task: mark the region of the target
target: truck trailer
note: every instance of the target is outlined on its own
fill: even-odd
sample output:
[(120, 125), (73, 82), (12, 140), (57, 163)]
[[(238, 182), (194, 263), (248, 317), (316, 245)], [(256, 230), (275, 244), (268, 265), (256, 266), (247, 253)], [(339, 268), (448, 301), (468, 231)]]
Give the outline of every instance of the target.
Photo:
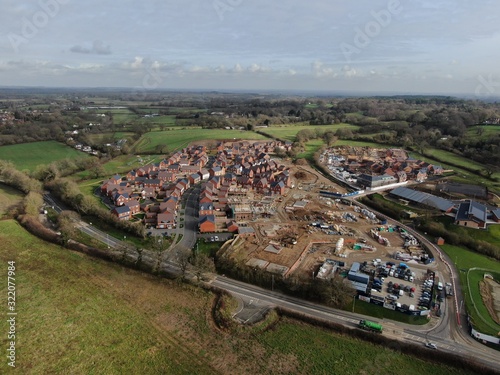
[(380, 333), (382, 333), (383, 328), (380, 324), (366, 320), (360, 320), (360, 321), (358, 325), (359, 328), (370, 331)]

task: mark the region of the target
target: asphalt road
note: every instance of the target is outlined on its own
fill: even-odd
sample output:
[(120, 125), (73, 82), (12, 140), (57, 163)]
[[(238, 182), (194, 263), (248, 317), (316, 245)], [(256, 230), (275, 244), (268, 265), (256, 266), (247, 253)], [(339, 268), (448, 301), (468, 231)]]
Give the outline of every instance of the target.
[[(265, 306), (267, 304), (271, 307), (279, 306), (293, 311), (347, 326), (352, 328), (356, 327), (360, 319), (374, 319), (365, 316), (331, 308), (282, 294), (276, 291), (271, 291), (224, 277), (218, 277), (210, 283), (212, 285)], [(494, 369), (498, 369), (498, 352), (482, 345), (477, 346), (456, 342), (449, 338), (442, 335), (446, 323), (442, 323), (430, 329), (425, 326), (415, 326), (393, 321), (383, 321), (384, 335), (392, 338), (397, 341), (405, 341), (424, 345), (427, 341), (432, 341), (438, 346), (438, 350), (449, 351), (465, 357), (469, 357)]]
[[(181, 240), (168, 251), (164, 259), (173, 260), (177, 259), (178, 255), (191, 249), (195, 246), (197, 238), (198, 226), (198, 199), (201, 187), (197, 185), (191, 188), (182, 196), (185, 204), (184, 209), (179, 211), (177, 234), (182, 236)], [(180, 228), (180, 224), (182, 224), (182, 228)]]
[[(446, 312), (436, 325), (430, 328), (426, 326), (415, 326), (393, 321), (383, 321), (385, 335), (392, 338), (396, 341), (406, 341), (424, 344), (429, 341), (436, 343), (439, 350), (454, 352), (462, 356), (469, 357), (494, 369), (498, 369), (499, 359), (498, 352), (480, 344), (468, 336), (463, 325), (458, 325), (459, 320), (451, 317), (456, 316), (455, 300), (454, 303), (447, 303)], [(217, 276), (210, 283), (235, 295), (241, 297), (244, 303), (259, 306), (252, 315), (244, 320), (251, 319), (270, 307), (280, 306), (307, 315), (352, 327), (356, 327), (360, 319), (373, 319), (361, 315), (331, 308), (316, 304), (283, 294), (277, 291), (271, 291), (224, 277)], [(177, 251), (184, 251), (193, 247), (196, 243), (198, 222), (197, 213), (197, 201), (200, 187), (194, 187), (187, 193), (184, 214), (183, 239), (172, 248), (167, 257), (162, 260), (161, 268), (180, 275), (180, 269), (176, 262)], [(81, 230), (113, 248), (118, 248), (127, 244), (114, 238), (84, 222), (80, 221), (76, 226)], [(44, 194), (45, 201), (54, 208), (58, 213), (65, 208), (48, 194)], [(459, 281), (455, 271), (453, 274), (456, 298), (461, 298), (461, 291), (457, 287)], [(408, 228), (417, 238), (431, 245), (427, 240)], [(391, 220), (393, 222), (401, 226), (398, 222)]]

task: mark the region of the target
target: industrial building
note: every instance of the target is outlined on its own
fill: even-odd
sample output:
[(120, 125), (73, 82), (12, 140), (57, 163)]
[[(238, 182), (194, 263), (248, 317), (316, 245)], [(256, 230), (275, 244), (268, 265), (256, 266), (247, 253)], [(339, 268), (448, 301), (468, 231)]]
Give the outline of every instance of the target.
[(404, 187), (398, 187), (390, 191), (390, 195), (399, 199), (404, 200), (434, 208), (447, 213), (451, 212), (455, 205), (452, 201), (430, 194), (418, 191)]
[(347, 278), (351, 281), (353, 288), (357, 290), (362, 292), (366, 292), (370, 280), (370, 276), (360, 271), (362, 265), (358, 262), (354, 262), (351, 267), (348, 273)]

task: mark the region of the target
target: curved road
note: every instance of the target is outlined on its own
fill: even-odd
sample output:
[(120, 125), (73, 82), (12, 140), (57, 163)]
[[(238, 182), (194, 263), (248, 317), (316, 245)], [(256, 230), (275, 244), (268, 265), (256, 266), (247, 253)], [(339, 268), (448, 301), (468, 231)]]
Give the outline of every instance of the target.
[[(278, 306), (304, 314), (350, 327), (356, 327), (360, 319), (371, 318), (365, 316), (327, 307), (276, 292), (274, 292), (228, 278), (218, 276), (210, 284), (214, 286), (228, 291), (233, 294), (244, 297), (263, 304), (267, 304), (272, 307)], [(440, 350), (451, 351), (458, 355), (472, 359), (494, 369), (498, 369), (498, 352), (494, 350), (481, 345), (478, 347), (472, 346), (454, 341), (452, 339), (441, 336), (439, 331), (435, 332), (436, 327), (430, 329), (420, 326), (415, 326), (393, 321), (384, 321), (384, 335), (399, 341), (405, 341), (424, 345), (427, 341), (431, 341), (435, 342)]]
[[(498, 369), (498, 352), (478, 343), (467, 334), (466, 327), (457, 325), (460, 320), (451, 318), (456, 312), (453, 306), (449, 306), (447, 311), (434, 327), (415, 326), (393, 321), (384, 321), (384, 334), (396, 340), (423, 344), (429, 341), (435, 342), (440, 350), (450, 351), (462, 356), (470, 357), (476, 361), (494, 369)], [(331, 308), (286, 295), (276, 291), (271, 291), (224, 277), (215, 276), (209, 284), (227, 291), (246, 300), (257, 301), (260, 305), (272, 307), (279, 306), (297, 312), (351, 327), (355, 327), (360, 319), (371, 318), (357, 314)], [(193, 247), (196, 241), (198, 221), (197, 217), (197, 204), (199, 187), (194, 186), (186, 195), (185, 215), (182, 240), (170, 249), (161, 263), (161, 267), (174, 273), (181, 274), (180, 268), (177, 264), (176, 259), (178, 251), (184, 251)], [(114, 248), (128, 246), (123, 242), (118, 240), (84, 222), (79, 222), (76, 227)], [(52, 198), (48, 193), (43, 196), (47, 203), (53, 206), (56, 211), (60, 212), (65, 208)], [(414, 231), (409, 227), (408, 229), (412, 234), (436, 250), (434, 245)], [(455, 286), (459, 285), (457, 275), (453, 274), (454, 278), (453, 282)], [(461, 295), (460, 289), (456, 288), (456, 298)], [(402, 224), (387, 217), (390, 221), (407, 228)], [(386, 216), (366, 207), (382, 217)]]

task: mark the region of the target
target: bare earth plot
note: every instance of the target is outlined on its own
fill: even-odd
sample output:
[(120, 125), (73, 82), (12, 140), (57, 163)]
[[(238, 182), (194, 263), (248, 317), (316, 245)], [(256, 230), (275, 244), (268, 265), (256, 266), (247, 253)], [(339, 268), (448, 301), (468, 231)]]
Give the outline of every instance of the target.
[(494, 321), (498, 324), (500, 324), (500, 284), (496, 281), (489, 278), (485, 278), (480, 284), (480, 289), (483, 301), (490, 315)]

